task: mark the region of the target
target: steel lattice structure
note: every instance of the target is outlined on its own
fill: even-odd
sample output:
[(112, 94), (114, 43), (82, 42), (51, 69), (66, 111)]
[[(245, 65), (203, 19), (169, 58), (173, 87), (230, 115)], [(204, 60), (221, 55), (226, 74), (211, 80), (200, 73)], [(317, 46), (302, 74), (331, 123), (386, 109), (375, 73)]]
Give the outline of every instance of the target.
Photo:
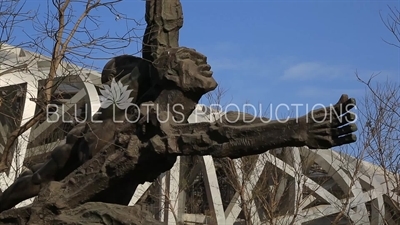
[[(245, 161), (241, 159), (229, 161), (230, 171), (234, 176), (230, 178), (231, 184), (227, 184), (227, 175), (221, 174), (221, 168), (226, 167), (221, 160), (208, 156), (200, 157), (180, 157), (170, 171), (162, 175), (154, 182), (140, 185), (130, 201), (130, 205), (139, 205), (145, 203), (158, 219), (168, 224), (177, 224), (176, 220), (189, 224), (213, 224), (224, 225), (243, 224), (243, 212), (250, 213), (253, 224), (329, 224), (340, 212), (344, 212), (344, 218), (339, 220), (339, 224), (399, 224), (400, 213), (396, 210), (400, 201), (397, 188), (399, 177), (375, 165), (332, 150), (311, 150), (307, 148), (287, 148), (274, 150), (253, 158), (251, 169), (242, 170)], [(95, 71), (86, 70), (66, 63), (58, 72), (60, 84), (55, 93), (59, 93), (58, 105), (63, 104), (64, 112), (52, 115), (54, 122), (43, 121), (38, 125), (26, 131), (19, 139), (13, 155), (12, 168), (9, 174), (1, 174), (0, 190), (7, 188), (20, 173), (22, 165), (41, 158), (46, 153), (64, 141), (65, 133), (70, 128), (60, 120), (56, 120), (57, 115), (68, 117), (80, 110), (83, 116), (93, 115), (100, 106), (98, 91), (100, 85), (100, 74)], [(21, 123), (13, 124), (6, 119), (0, 119), (0, 152), (4, 148), (6, 137), (13, 127), (22, 125), (32, 118), (37, 110), (35, 99), (49, 68), (49, 58), (14, 47), (3, 44), (0, 50), (0, 92), (3, 98), (10, 93), (19, 98), (10, 106), (19, 109), (6, 111), (4, 101), (0, 108), (6, 113), (20, 110)], [(212, 122), (219, 119), (223, 114), (199, 104), (189, 119), (189, 123)], [(270, 196), (269, 199), (261, 199), (259, 195), (260, 188), (267, 192), (261, 196)], [(272, 214), (268, 207), (272, 205), (272, 201), (278, 203)], [(241, 184), (240, 189), (234, 189), (232, 181)], [(18, 205), (17, 207), (31, 203), (31, 199)]]

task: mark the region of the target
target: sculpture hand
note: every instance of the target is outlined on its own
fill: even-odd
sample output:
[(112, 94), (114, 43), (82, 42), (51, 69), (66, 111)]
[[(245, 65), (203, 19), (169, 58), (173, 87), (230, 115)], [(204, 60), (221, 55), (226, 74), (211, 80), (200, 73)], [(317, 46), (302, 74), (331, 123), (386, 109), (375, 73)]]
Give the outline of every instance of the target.
[(338, 146), (355, 142), (357, 140), (356, 135), (352, 133), (358, 130), (355, 123), (351, 123), (356, 120), (356, 115), (348, 111), (355, 107), (356, 102), (354, 98), (350, 98), (346, 95), (342, 95), (338, 102), (335, 105), (315, 110), (300, 118), (301, 127), (305, 128), (302, 133), (306, 146), (313, 149), (326, 149), (331, 147)]

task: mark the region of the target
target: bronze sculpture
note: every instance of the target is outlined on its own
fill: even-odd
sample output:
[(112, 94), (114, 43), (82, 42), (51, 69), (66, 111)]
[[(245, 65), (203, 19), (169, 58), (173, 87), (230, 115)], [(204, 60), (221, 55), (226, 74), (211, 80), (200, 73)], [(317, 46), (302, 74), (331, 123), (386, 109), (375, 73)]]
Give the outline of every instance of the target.
[[(173, 166), (177, 157), (187, 155), (208, 155), (235, 158), (262, 153), (275, 148), (289, 146), (307, 146), (311, 148), (327, 148), (355, 142), (357, 137), (352, 133), (358, 129), (354, 123), (355, 117), (350, 111), (355, 105), (355, 100), (343, 94), (333, 108), (329, 107), (313, 111), (302, 117), (292, 119), (284, 123), (273, 121), (266, 123), (256, 119), (252, 123), (234, 122), (229, 117), (236, 117), (237, 113), (233, 112), (226, 114), (224, 118), (214, 123), (187, 124), (186, 120), (204, 94), (215, 89), (217, 84), (213, 77), (205, 56), (192, 49), (178, 46), (178, 31), (183, 23), (179, 0), (153, 0), (146, 3), (146, 18), (148, 23), (143, 50), (143, 60), (137, 59), (133, 65), (132, 58), (126, 57), (128, 64), (124, 63), (119, 66), (112, 60), (104, 67), (102, 81), (107, 83), (110, 77), (115, 77), (134, 91), (131, 95), (139, 108), (118, 111), (111, 107), (99, 110), (103, 113), (95, 116), (102, 124), (89, 122), (78, 125), (68, 134), (66, 144), (59, 146), (53, 151), (51, 160), (35, 166), (30, 172), (25, 173), (0, 196), (0, 212), (9, 209), (25, 199), (38, 195), (37, 200), (29, 207), (9, 210), (0, 214), (0, 222), (13, 221), (18, 224), (53, 224), (81, 214), (96, 202), (100, 208), (112, 204), (119, 204), (118, 212), (127, 212), (133, 209), (125, 207), (138, 184), (153, 180)], [(111, 215), (111, 220), (118, 221), (129, 220), (129, 216), (125, 218)], [(109, 113), (116, 114), (117, 118), (125, 123), (114, 123)], [(154, 15), (163, 15), (169, 18), (163, 20)], [(92, 218), (86, 218), (86, 223), (96, 221)], [(178, 104), (182, 106), (178, 109), (172, 107)], [(102, 132), (106, 126), (108, 133)], [(139, 121), (132, 124), (128, 121)]]

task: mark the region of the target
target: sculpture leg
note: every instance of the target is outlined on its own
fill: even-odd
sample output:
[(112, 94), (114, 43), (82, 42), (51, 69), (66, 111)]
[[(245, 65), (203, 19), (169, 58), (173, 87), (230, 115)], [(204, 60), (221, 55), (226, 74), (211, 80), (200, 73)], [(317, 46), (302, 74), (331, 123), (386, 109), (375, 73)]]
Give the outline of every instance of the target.
[(5, 191), (0, 197), (0, 212), (11, 208), (20, 202), (35, 196), (38, 194), (42, 185), (50, 181), (63, 179), (68, 174), (79, 166), (77, 151), (78, 150), (73, 148), (78, 145), (83, 132), (85, 128), (85, 124), (79, 124), (72, 129), (68, 134), (66, 140), (66, 144), (56, 147), (51, 154), (51, 159), (44, 163), (37, 164), (33, 166), (27, 171), (20, 175), (20, 177), (8, 188)]
[(64, 178), (64, 174), (65, 170), (72, 171), (78, 167), (75, 162), (71, 164), (71, 161), (77, 161), (77, 151), (73, 149), (78, 145), (82, 137), (82, 133), (85, 128), (85, 124), (81, 123), (76, 126), (68, 133), (65, 144), (57, 147), (52, 151), (51, 155), (51, 159), (48, 161), (33, 174), (32, 181), (35, 184), (40, 184), (54, 180), (60, 180)]
[(53, 180), (58, 171), (60, 167), (64, 165), (69, 158), (71, 152), (72, 146), (66, 144), (56, 148), (52, 153), (52, 157), (47, 163), (41, 164), (41, 168), (36, 168), (40, 165), (35, 165), (32, 169), (32, 171), (28, 171), (23, 174), (1, 195), (0, 200), (0, 212), (9, 209), (13, 207), (22, 201), (28, 199), (37, 195), (40, 191), (41, 185)]
[(41, 186), (40, 184), (36, 185), (32, 182), (32, 175), (25, 175), (16, 180), (10, 187), (6, 189), (4, 193), (0, 196), (0, 212), (9, 209), (13, 207), (22, 201), (30, 198), (35, 196), (39, 193)]
[(9, 209), (13, 207), (20, 202), (35, 196), (40, 192), (41, 185), (53, 180), (57, 174), (65, 165), (69, 160), (71, 156), (72, 149), (72, 145), (67, 143), (63, 145), (56, 147), (53, 151), (51, 155), (51, 159), (44, 163), (33, 166), (30, 171), (24, 172), (0, 197), (0, 212)]
[(21, 174), (18, 178), (15, 183), (10, 186), (0, 197), (0, 212), (11, 208), (23, 200), (28, 199), (37, 195), (40, 189), (40, 185), (33, 184), (31, 180), (33, 175), (38, 169), (44, 165), (44, 163), (40, 163), (34, 165), (26, 171)]

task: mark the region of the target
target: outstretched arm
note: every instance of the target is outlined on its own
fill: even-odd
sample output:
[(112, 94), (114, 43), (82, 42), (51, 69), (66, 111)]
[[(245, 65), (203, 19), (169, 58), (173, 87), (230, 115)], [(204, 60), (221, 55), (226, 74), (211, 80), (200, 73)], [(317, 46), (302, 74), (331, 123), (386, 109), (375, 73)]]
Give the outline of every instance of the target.
[(292, 146), (294, 147), (307, 146), (314, 149), (325, 149), (346, 144), (351, 143), (356, 141), (356, 136), (352, 133), (357, 130), (357, 126), (353, 123), (356, 117), (353, 113), (349, 112), (355, 105), (355, 100), (343, 94), (338, 102), (332, 107), (328, 107), (316, 110), (302, 117), (290, 120), (286, 122), (273, 121), (264, 123), (259, 121), (243, 125), (240, 123), (236, 127), (235, 123), (227, 124), (220, 123), (180, 124), (171, 126), (179, 134), (162, 138), (163, 142), (169, 146), (168, 150), (166, 149), (169, 153), (181, 155), (211, 155), (215, 157), (224, 157), (237, 158), (250, 155), (260, 154), (275, 148)]

